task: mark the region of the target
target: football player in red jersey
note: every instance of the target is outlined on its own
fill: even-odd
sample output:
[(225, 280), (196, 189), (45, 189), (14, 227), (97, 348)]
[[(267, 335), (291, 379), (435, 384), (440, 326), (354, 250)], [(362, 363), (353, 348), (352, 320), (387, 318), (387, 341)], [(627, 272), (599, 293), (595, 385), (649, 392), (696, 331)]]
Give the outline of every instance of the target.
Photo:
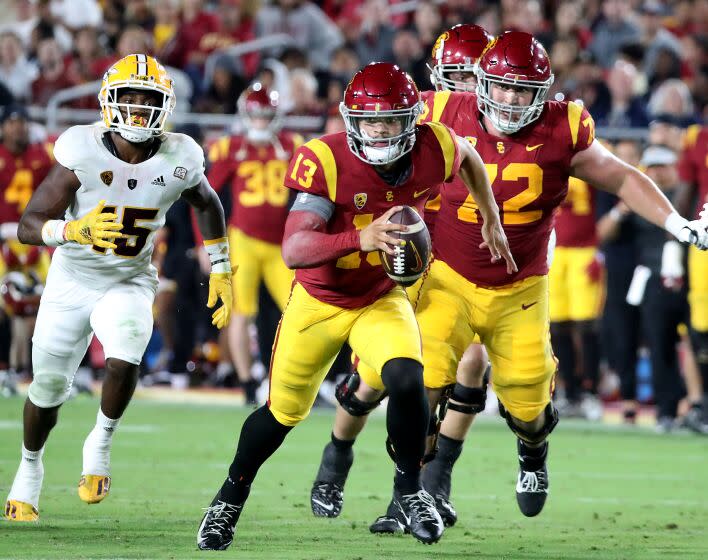
[[(511, 277), (488, 263), (479, 249), (481, 238), (476, 200), (454, 183), (445, 185), (436, 225), (435, 256), (418, 298), (416, 313), (423, 340), (425, 381), (433, 406), (443, 388), (455, 383), (455, 371), (463, 351), (477, 334), (489, 354), (493, 373), (492, 386), (500, 402), (500, 411), (517, 438), (519, 467), (516, 489), (518, 505), (525, 516), (535, 516), (542, 510), (548, 491), (547, 438), (559, 419), (550, 399), (557, 365), (550, 346), (547, 249), (555, 210), (566, 195), (569, 175), (618, 195), (634, 211), (684, 241), (705, 249), (708, 235), (697, 221), (689, 222), (680, 216), (647, 176), (620, 161), (594, 139), (594, 120), (578, 103), (545, 101), (554, 77), (544, 47), (528, 33), (512, 31), (503, 34), (488, 45), (477, 67), (476, 95), (453, 92), (443, 97), (436, 95), (429, 115), (455, 114), (462, 124), (455, 130), (475, 146), (486, 166), (518, 269)], [(397, 522), (392, 507), (378, 525)]]
[(0, 239), (9, 240), (17, 240), (17, 227), (20, 217), (31, 197), (35, 187), (45, 178), (53, 164), (51, 153), (52, 149), (51, 144), (30, 143), (28, 123), (28, 115), (24, 107), (17, 105), (7, 105), (0, 113), (0, 125), (2, 132), (0, 143), (0, 184), (2, 188), (0, 199)]
[[(50, 144), (30, 143), (28, 123), (28, 115), (24, 107), (19, 105), (7, 105), (0, 112), (0, 245), (3, 249), (0, 253), (0, 279), (14, 264), (7, 261), (26, 262), (30, 252), (35, 253), (30, 260), (35, 262), (32, 267), (43, 281), (46, 276), (49, 258), (45, 251), (38, 251), (21, 244), (17, 239), (17, 230), (20, 217), (30, 199), (35, 188), (47, 175), (53, 163)], [(0, 340), (4, 351), (0, 352), (0, 389), (8, 388), (8, 392), (12, 392), (15, 385), (15, 375), (8, 367), (10, 346), (25, 346), (24, 341), (10, 339), (10, 317), (3, 311), (0, 303), (0, 336), (8, 340)], [(27, 336), (31, 338), (31, 329)]]
[[(700, 252), (691, 246), (688, 257), (688, 271), (691, 336), (703, 383), (703, 403), (695, 403), (686, 420), (691, 428), (702, 433), (708, 433), (708, 284), (708, 253)], [(688, 128), (685, 135), (679, 166), (679, 173), (683, 183), (681, 195), (681, 200), (676, 203), (680, 210), (694, 214), (697, 218), (699, 213), (708, 203), (708, 126), (695, 125)], [(690, 207), (695, 200), (694, 210)]]
[(308, 415), (320, 384), (344, 342), (348, 341), (354, 352), (372, 368), (374, 374), (363, 380), (371, 387), (389, 394), (387, 426), (396, 456), (394, 501), (409, 521), (410, 531), (416, 539), (429, 543), (438, 541), (444, 528), (431, 496), (421, 488), (420, 473), (428, 424), (428, 405), (424, 390), (420, 336), (412, 307), (402, 288), (395, 286), (382, 269), (378, 250), (392, 253), (396, 241), (388, 233), (406, 228), (386, 221), (403, 204), (421, 211), (433, 188), (459, 173), (481, 207), (483, 245), (492, 255), (493, 263), (507, 274), (517, 270), (502, 231), (484, 166), (470, 145), (441, 123), (415, 125), (422, 108), (419, 92), (408, 75), (390, 63), (372, 63), (357, 73), (347, 87), (341, 109), (347, 131), (312, 140), (296, 151), (286, 175), (285, 184), (299, 193), (288, 217), (283, 242), (283, 256), (289, 267), (296, 269), (295, 283), (279, 327), (271, 362), (269, 399), (267, 405), (252, 413), (244, 424), (229, 475), (206, 512), (198, 531), (197, 543), (200, 549), (224, 549), (232, 543), (234, 530), (258, 469), (283, 441), (288, 432)]
[(243, 135), (223, 137), (216, 141), (209, 153), (211, 164), (208, 179), (217, 192), (227, 186), (231, 189), (232, 207), (229, 220), (229, 231), (232, 267), (239, 270), (239, 274), (234, 276), (234, 311), (228, 332), (230, 349), (239, 380), (244, 388), (247, 404), (255, 403), (257, 383), (251, 377), (252, 363), (248, 327), (258, 312), (259, 287), (262, 281), (282, 312), (291, 289), (293, 275), (283, 261), (280, 247), (289, 205), (289, 191), (283, 183), (290, 158), (303, 141), (300, 135), (281, 131), (277, 92), (268, 90), (257, 82), (242, 94), (237, 104), (245, 131)]
[[(595, 189), (583, 181), (570, 177), (567, 196), (556, 212), (555, 227), (557, 239), (553, 265), (549, 273), (551, 336), (554, 353), (559, 360), (558, 372), (564, 383), (565, 399), (557, 404), (561, 415), (577, 415), (597, 420), (602, 416), (601, 405), (595, 396), (597, 387), (599, 363), (599, 347), (597, 323), (602, 301), (602, 265), (598, 259), (597, 249)], [(576, 354), (574, 340), (576, 334), (580, 340), (582, 351)], [(580, 364), (581, 376), (576, 373), (578, 360)]]
[[(311, 490), (310, 503), (314, 515), (324, 517), (338, 517), (343, 506), (343, 490), (353, 459), (353, 447), (356, 438), (363, 428), (369, 412), (379, 404), (380, 394), (360, 381), (360, 372), (365, 378), (372, 375), (368, 364), (356, 359), (359, 372), (349, 375), (340, 385), (337, 394), (339, 400), (330, 442), (325, 447), (317, 474)], [(423, 485), (435, 499), (436, 506), (446, 526), (453, 526), (458, 516), (449, 501), (451, 470), (461, 451), (461, 446), (475, 413), (483, 410), (486, 394), (477, 389), (488, 366), (488, 356), (477, 338), (462, 355), (457, 371), (457, 400), (452, 399), (439, 427), (439, 448), (433, 459), (425, 465), (422, 475)], [(444, 116), (437, 110), (445, 107), (441, 100), (435, 106), (435, 99), (448, 99), (451, 91), (472, 92), (476, 86), (475, 65), (492, 37), (481, 26), (460, 24), (441, 34), (433, 47), (432, 56), (431, 80), (436, 90), (421, 92), (424, 107), (420, 119), (444, 124), (457, 131), (458, 122), (456, 113), (447, 111)], [(434, 242), (435, 218), (440, 207), (441, 193), (427, 201), (425, 208), (425, 220)], [(403, 529), (394, 521), (383, 520), (383, 526), (373, 525), (372, 531), (390, 532), (391, 527)], [(422, 279), (406, 290), (415, 305)], [(438, 431), (438, 418), (433, 414), (430, 431), (434, 434)], [(429, 107), (434, 107), (436, 111), (432, 114)]]

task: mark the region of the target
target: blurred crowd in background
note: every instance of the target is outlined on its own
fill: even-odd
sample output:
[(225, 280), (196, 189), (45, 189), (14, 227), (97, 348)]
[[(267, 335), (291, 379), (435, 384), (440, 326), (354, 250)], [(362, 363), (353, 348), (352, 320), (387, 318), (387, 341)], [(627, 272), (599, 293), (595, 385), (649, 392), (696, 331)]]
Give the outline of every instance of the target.
[[(235, 113), (237, 96), (255, 78), (273, 85), (281, 94), (287, 114), (319, 115), (340, 101), (348, 80), (360, 66), (374, 60), (394, 62), (411, 74), (420, 88), (430, 88), (428, 64), (431, 48), (440, 32), (458, 23), (477, 23), (494, 35), (503, 30), (521, 30), (534, 34), (548, 50), (556, 78), (551, 94), (583, 100), (599, 126), (646, 127), (656, 114), (671, 113), (684, 125), (704, 117), (708, 87), (705, 70), (708, 3), (704, 0), (647, 1), (637, 0), (503, 0), (499, 2), (476, 0), (419, 1), (381, 0), (10, 0), (9, 21), (0, 26), (0, 99), (42, 105), (59, 89), (97, 80), (116, 59), (135, 52), (150, 52), (174, 71), (183, 108), (206, 113)], [(237, 57), (219, 54), (224, 48), (278, 33), (289, 36), (291, 44)], [(73, 102), (76, 107), (99, 107), (94, 95)]]
[[(708, 0), (502, 0), (498, 2), (474, 0), (10, 0), (0, 22), (0, 104), (6, 109), (2, 115), (2, 143), (6, 146), (18, 132), (12, 122), (30, 119), (31, 109), (42, 109), (58, 91), (99, 80), (112, 63), (130, 53), (150, 53), (166, 65), (175, 82), (179, 113), (236, 115), (239, 96), (255, 81), (279, 93), (279, 113), (288, 117), (313, 117), (306, 128), (289, 127), (307, 137), (344, 129), (337, 108), (350, 77), (365, 63), (390, 60), (409, 72), (421, 90), (430, 89), (430, 49), (441, 32), (459, 23), (477, 23), (493, 35), (512, 29), (533, 33), (548, 50), (555, 79), (548, 99), (580, 100), (594, 117), (600, 138), (624, 161), (644, 168), (667, 193), (679, 184), (677, 168), (687, 128), (704, 122), (708, 114)], [(597, 195), (597, 257), (594, 271), (607, 290), (591, 328), (597, 339), (597, 360), (578, 358), (562, 381), (556, 402), (564, 413), (598, 420), (602, 415), (601, 400), (620, 400), (622, 417), (627, 424), (635, 422), (638, 401), (651, 402), (658, 387), (668, 405), (658, 412), (660, 430), (669, 431), (702, 397), (697, 361), (684, 327), (688, 313), (685, 285), (673, 290), (678, 296), (675, 325), (661, 334), (675, 356), (668, 372), (654, 373), (646, 351), (653, 333), (646, 327), (666, 314), (625, 298), (637, 264), (654, 265), (657, 240), (648, 240), (644, 226), (610, 196)], [(270, 349), (279, 312), (266, 290), (261, 290), (259, 313), (251, 328), (253, 365), (249, 375), (236, 375), (226, 339), (209, 326), (204, 279), (186, 206), (176, 205), (170, 213), (165, 230), (158, 235), (154, 262), (164, 274), (155, 307), (156, 329), (144, 363), (143, 383), (212, 386), (245, 386), (249, 402), (264, 397), (256, 389), (267, 373)], [(20, 379), (31, 374), (28, 347), (33, 309), (29, 301), (39, 293), (24, 285), (13, 292), (3, 283), (5, 300), (0, 327), (0, 372), (18, 371)], [(239, 132), (236, 116), (225, 127), (196, 116), (178, 128), (201, 142), (208, 154), (221, 136)], [(45, 261), (42, 251), (17, 249), (5, 242), (0, 274)], [(91, 379), (100, 378), (101, 348), (93, 345), (76, 386), (90, 389)], [(46, 128), (40, 116), (28, 130), (32, 142), (49, 143), (72, 122), (63, 122), (57, 130)], [(67, 101), (66, 108), (98, 110), (97, 91)], [(283, 35), (287, 38), (244, 53), (232, 52), (248, 42)], [(569, 333), (580, 356), (588, 349), (582, 333)], [(332, 379), (351, 368), (345, 352), (334, 368)], [(228, 189), (222, 189), (224, 206), (229, 210)], [(0, 187), (8, 196), (11, 176)], [(11, 383), (5, 382), (5, 394), (12, 392)]]

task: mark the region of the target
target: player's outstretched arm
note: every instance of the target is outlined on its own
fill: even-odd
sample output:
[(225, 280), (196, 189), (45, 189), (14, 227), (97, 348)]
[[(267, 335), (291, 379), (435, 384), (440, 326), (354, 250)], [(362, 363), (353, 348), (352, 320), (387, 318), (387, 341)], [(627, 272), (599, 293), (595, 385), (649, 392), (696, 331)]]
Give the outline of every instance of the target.
[(465, 185), (477, 204), (483, 219), (482, 234), (484, 241), (479, 248), (488, 248), (492, 256), (492, 262), (496, 262), (503, 258), (506, 263), (507, 273), (511, 274), (518, 270), (517, 266), (510, 251), (507, 239), (502, 227), (499, 214), (499, 209), (494, 197), (485, 166), (479, 155), (469, 142), (458, 136), (457, 141), (461, 158), (461, 163), (459, 175)]
[(708, 232), (700, 225), (698, 220), (691, 222), (680, 216), (667, 198), (648, 176), (622, 161), (596, 140), (588, 148), (575, 154), (571, 162), (571, 175), (585, 181), (590, 184), (614, 194), (624, 201), (631, 210), (650, 222), (665, 229), (682, 242), (691, 243), (704, 250), (708, 248)]
[(207, 306), (212, 309), (220, 299), (223, 305), (217, 308), (212, 315), (212, 323), (220, 329), (228, 325), (233, 307), (232, 273), (223, 207), (216, 193), (209, 184), (206, 178), (202, 178), (199, 184), (183, 192), (182, 197), (193, 207), (198, 227), (203, 238), (205, 247), (210, 259), (211, 269), (209, 280), (209, 293)]
[(56, 164), (34, 193), (21, 218), (18, 228), (18, 239), (25, 244), (56, 246), (69, 242), (88, 245), (94, 245), (105, 248), (115, 248), (113, 241), (123, 235), (119, 233), (123, 225), (115, 222), (117, 216), (112, 213), (103, 213), (104, 200), (98, 206), (85, 215), (73, 221), (65, 221), (61, 219), (79, 187), (80, 183), (74, 172), (64, 167), (60, 164)]

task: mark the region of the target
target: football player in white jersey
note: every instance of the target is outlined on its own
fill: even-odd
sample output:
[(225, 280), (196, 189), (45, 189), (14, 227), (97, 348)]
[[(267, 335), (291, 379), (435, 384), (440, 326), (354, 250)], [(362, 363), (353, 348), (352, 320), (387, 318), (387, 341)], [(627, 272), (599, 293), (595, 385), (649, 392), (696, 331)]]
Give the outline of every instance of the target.
[(205, 178), (203, 150), (189, 136), (164, 132), (165, 121), (176, 103), (171, 78), (153, 57), (135, 53), (116, 62), (105, 74), (99, 96), (103, 123), (72, 127), (61, 135), (55, 144), (56, 165), (35, 192), (20, 221), (18, 236), (23, 243), (56, 247), (37, 318), (32, 355), (34, 375), (24, 409), (24, 436), (21, 461), (6, 503), (5, 518), (17, 521), (36, 521), (43, 474), (42, 457), (48, 434), (57, 422), (58, 409), (68, 397), (74, 374), (95, 332), (104, 348), (106, 373), (96, 425), (83, 443), (83, 468), (78, 490), (80, 499), (88, 503), (101, 502), (110, 490), (110, 450), (112, 437), (134, 391), (138, 376), (138, 367), (153, 329), (152, 306), (157, 284), (156, 270), (150, 265), (155, 231), (164, 223), (166, 211), (181, 196), (192, 205), (212, 263), (208, 307), (213, 307), (220, 298), (222, 305), (214, 312), (213, 323), (220, 329), (228, 323), (232, 306), (231, 272), (223, 209), (217, 196)]

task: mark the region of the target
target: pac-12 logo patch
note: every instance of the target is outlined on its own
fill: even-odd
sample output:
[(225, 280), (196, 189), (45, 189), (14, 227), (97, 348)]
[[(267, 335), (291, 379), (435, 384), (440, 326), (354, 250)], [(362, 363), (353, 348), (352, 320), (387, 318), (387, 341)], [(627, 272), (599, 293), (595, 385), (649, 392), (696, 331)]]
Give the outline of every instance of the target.
[(187, 173), (187, 169), (179, 166), (175, 168), (173, 175), (177, 178), (183, 180), (186, 178)]
[(130, 190), (134, 190), (136, 188), (137, 184), (137, 180), (135, 179), (128, 179), (128, 187)]
[(113, 180), (113, 172), (111, 171), (105, 171), (100, 173), (100, 177), (103, 182), (106, 186), (110, 186)]
[(355, 206), (359, 211), (363, 208), (367, 201), (368, 196), (367, 193), (358, 193), (354, 195), (354, 202)]

